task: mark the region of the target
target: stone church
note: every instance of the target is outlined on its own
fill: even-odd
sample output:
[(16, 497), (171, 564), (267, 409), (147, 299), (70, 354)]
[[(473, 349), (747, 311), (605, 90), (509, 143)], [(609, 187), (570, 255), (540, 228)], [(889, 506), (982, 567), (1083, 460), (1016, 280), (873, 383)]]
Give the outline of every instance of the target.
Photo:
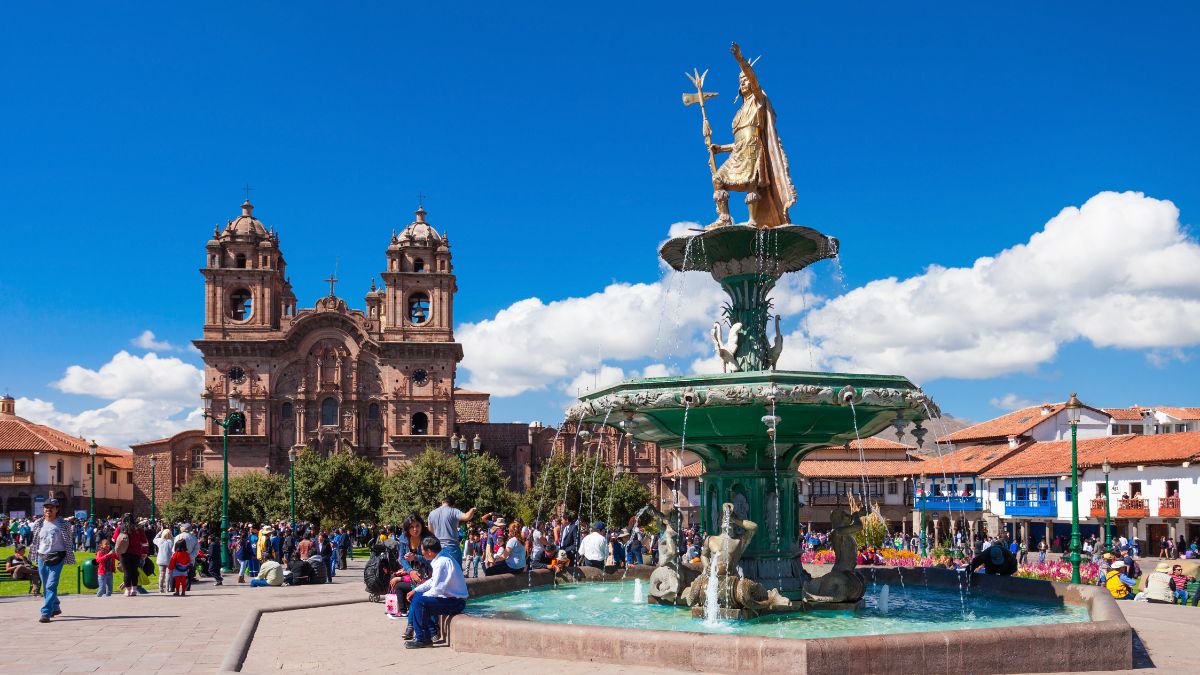
[[(373, 280), (358, 310), (337, 294), (336, 278), (329, 277), (329, 293), (310, 308), (297, 308), (278, 232), (259, 221), (249, 200), (241, 205), (241, 214), (213, 232), (206, 246), (203, 268), (205, 303), (202, 337), (194, 342), (205, 360), (203, 398), (217, 420), (226, 418), (232, 397), (240, 399), (246, 419), (245, 433), (229, 437), (230, 475), (252, 471), (287, 472), (289, 449), (312, 449), (324, 455), (340, 451), (357, 453), (389, 471), (431, 446), (448, 449), (450, 434), (480, 435), (484, 451), (495, 455), (509, 471), (516, 488), (528, 481), (533, 445), (549, 446), (546, 427), (489, 423), (489, 394), (455, 388), (456, 370), (464, 352), (452, 333), (456, 282), (449, 239), (427, 222), (423, 207), (415, 211), (415, 220), (387, 242), (380, 289)], [(150, 501), (150, 455), (158, 459), (154, 484), (160, 503), (196, 472), (221, 473), (222, 428), (210, 417), (205, 428), (134, 446), (138, 510)]]

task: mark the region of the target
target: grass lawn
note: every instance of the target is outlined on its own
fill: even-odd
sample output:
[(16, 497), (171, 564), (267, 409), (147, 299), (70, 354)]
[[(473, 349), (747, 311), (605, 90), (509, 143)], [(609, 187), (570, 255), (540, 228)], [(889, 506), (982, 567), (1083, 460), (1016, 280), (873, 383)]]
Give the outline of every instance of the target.
[[(80, 591), (94, 594), (96, 590), (91, 590), (79, 584), (77, 592), (77, 566), (88, 560), (94, 558), (94, 553), (78, 551), (74, 554), (78, 565), (63, 565), (59, 586), (59, 595), (73, 595)], [(25, 595), (29, 589), (29, 582), (25, 580), (0, 582), (0, 596), (18, 596)], [(157, 576), (153, 575), (148, 578), (142, 574), (141, 579), (143, 587), (152, 590), (157, 590)], [(117, 594), (123, 579), (123, 575), (118, 569), (114, 574), (113, 586)], [(0, 562), (8, 558), (15, 550), (11, 547), (0, 547)]]

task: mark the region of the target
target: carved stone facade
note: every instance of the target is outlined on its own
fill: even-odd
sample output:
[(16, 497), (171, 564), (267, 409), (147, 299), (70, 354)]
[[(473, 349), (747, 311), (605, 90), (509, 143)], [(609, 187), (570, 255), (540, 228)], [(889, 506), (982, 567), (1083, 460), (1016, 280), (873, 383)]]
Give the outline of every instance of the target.
[[(424, 209), (417, 209), (415, 220), (387, 243), (382, 289), (372, 281), (361, 309), (352, 309), (336, 292), (336, 278), (327, 279), (330, 291), (310, 308), (298, 309), (277, 232), (258, 221), (248, 200), (239, 216), (212, 234), (202, 272), (205, 282), (205, 318), (201, 339), (194, 342), (204, 359), (204, 392), (216, 420), (225, 419), (234, 393), (244, 401), (246, 433), (228, 438), (231, 475), (252, 471), (287, 472), (289, 449), (313, 449), (326, 456), (334, 452), (354, 452), (390, 471), (430, 446), (445, 448), (458, 423), (460, 409), (470, 422), (488, 422), (489, 394), (455, 390), (456, 367), (464, 352), (453, 336), (453, 306), (456, 283), (448, 238), (426, 222)], [(176, 437), (146, 444), (138, 456), (161, 454), (159, 472), (159, 498), (163, 497), (161, 484), (182, 485), (192, 469), (217, 474), (221, 471), (222, 427), (209, 418), (196, 445), (191, 438)], [(171, 468), (167, 475), (161, 465), (169, 456)], [(202, 448), (195, 458), (192, 445)]]

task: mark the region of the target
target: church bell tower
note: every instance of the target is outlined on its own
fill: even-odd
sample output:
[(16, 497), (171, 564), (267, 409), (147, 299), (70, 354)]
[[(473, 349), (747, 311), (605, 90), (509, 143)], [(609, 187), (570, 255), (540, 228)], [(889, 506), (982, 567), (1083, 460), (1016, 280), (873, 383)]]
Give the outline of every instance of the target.
[(254, 207), (247, 199), (241, 206), (242, 214), (228, 223), (224, 229), (214, 229), (213, 237), (207, 244), (206, 266), (200, 270), (205, 278), (206, 307), (203, 334), (205, 339), (215, 339), (232, 335), (249, 336), (278, 330), (283, 317), (294, 313), (296, 301), (290, 285), (285, 276), (285, 261), (279, 249), (279, 236), (252, 215)]

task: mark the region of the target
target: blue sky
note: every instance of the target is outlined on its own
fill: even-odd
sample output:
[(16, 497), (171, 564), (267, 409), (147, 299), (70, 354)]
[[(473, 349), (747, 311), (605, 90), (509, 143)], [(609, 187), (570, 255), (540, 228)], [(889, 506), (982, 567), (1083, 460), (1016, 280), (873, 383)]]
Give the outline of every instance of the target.
[[(709, 68), (710, 110), (718, 139), (728, 140), (737, 70), (727, 51), (731, 38), (762, 59), (756, 69), (776, 109), (799, 197), (791, 218), (841, 239), (843, 282), (827, 262), (793, 285), (797, 311), (815, 307), (816, 365), (862, 367), (889, 361), (844, 354), (879, 348), (844, 340), (874, 318), (854, 313), (855, 299), (890, 304), (879, 278), (923, 279), (929, 265), (970, 269), (976, 260), (1027, 242), (1064, 208), (1081, 206), (1100, 193), (1132, 191), (1173, 203), (1184, 237), (1200, 206), (1200, 84), (1195, 75), (1196, 7), (1185, 3), (1092, 3), (1008, 4), (838, 5), (786, 3), (740, 18), (725, 4), (681, 3), (410, 8), (395, 4), (233, 3), (188, 7), (72, 4), (8, 8), (0, 51), (6, 105), (0, 107), (6, 161), (0, 163), (5, 259), (0, 285), (7, 306), (0, 318), (0, 388), (40, 402), (43, 419), (91, 431), (81, 416), (121, 401), (154, 399), (189, 376), (175, 367), (163, 378), (144, 354), (198, 364), (194, 353), (130, 341), (146, 331), (177, 348), (198, 336), (203, 307), (202, 249), (214, 226), (235, 216), (247, 181), (258, 216), (278, 230), (301, 306), (311, 306), (336, 264), (341, 295), (358, 307), (373, 275), (381, 272), (389, 233), (409, 223), (418, 192), (425, 192), (430, 222), (450, 233), (459, 281), (456, 320), (480, 347), (460, 374), (460, 384), (532, 373), (538, 365), (486, 350), (504, 334), (555, 328), (532, 310), (525, 326), (503, 312), (529, 298), (583, 308), (609, 305), (572, 303), (619, 285), (603, 299), (622, 306), (626, 289), (665, 287), (655, 250), (673, 223), (712, 219), (711, 191), (696, 109), (681, 106), (685, 70)], [(1128, 275), (1087, 277), (1098, 284), (1141, 288), (1131, 306), (1177, 301), (1179, 324), (1153, 338), (1125, 339), (1130, 333), (1156, 333), (1163, 314), (1150, 311), (1106, 332), (1084, 321), (1024, 339), (1052, 343), (1038, 355), (972, 367), (970, 354), (1004, 352), (1009, 340), (982, 341), (952, 368), (915, 367), (914, 375), (951, 414), (980, 420), (1002, 412), (1000, 403), (1064, 398), (1072, 389), (1094, 404), (1198, 404), (1186, 383), (1195, 379), (1196, 286), (1184, 277), (1142, 285)], [(603, 365), (628, 377), (661, 362), (683, 372), (706, 357), (702, 337), (708, 322), (699, 311), (666, 340), (680, 353), (664, 355), (660, 346), (562, 337), (564, 369), (530, 376), (518, 394), (493, 398), (493, 420), (552, 420), (568, 399), (577, 372)], [(588, 326), (589, 333), (618, 332), (646, 315), (617, 313)], [(937, 341), (970, 340), (971, 322), (933, 322)], [(931, 361), (907, 325), (893, 328), (913, 359)], [(120, 440), (174, 428), (167, 423), (112, 436)], [(1141, 217), (1130, 196), (1117, 230)], [(806, 332), (799, 311), (785, 317), (788, 332)], [(127, 374), (112, 362), (122, 349), (135, 357)], [(1102, 289), (1090, 299), (1098, 306), (1119, 304)], [(154, 409), (178, 423), (185, 409)], [(1066, 260), (1075, 252), (1060, 243), (1054, 250)], [(716, 286), (698, 277), (686, 289)], [(1072, 232), (1095, 227), (1084, 217)]]

